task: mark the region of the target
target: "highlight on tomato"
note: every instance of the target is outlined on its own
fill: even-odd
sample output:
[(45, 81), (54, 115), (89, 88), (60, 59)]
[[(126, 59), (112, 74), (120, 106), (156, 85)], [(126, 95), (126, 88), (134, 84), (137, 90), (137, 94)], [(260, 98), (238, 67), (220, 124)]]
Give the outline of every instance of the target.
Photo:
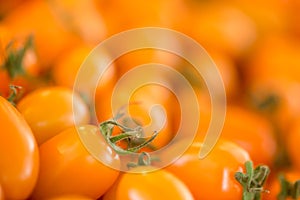
[[(147, 199), (160, 199), (189, 200), (193, 200), (194, 198), (189, 190), (182, 181), (175, 176), (169, 172), (163, 169), (156, 169), (150, 166), (137, 166), (128, 172), (122, 173), (114, 184), (104, 196), (102, 200), (116, 200)], [(151, 171), (155, 169), (157, 171)], [(143, 174), (143, 170), (145, 171)]]
[(32, 197), (34, 199), (39, 199), (52, 198), (65, 195), (78, 195), (96, 199), (103, 195), (108, 190), (118, 177), (119, 171), (113, 169), (107, 165), (113, 165), (115, 166), (120, 164), (120, 160), (119, 157), (106, 142), (102, 136), (98, 142), (97, 149), (102, 160), (104, 160), (107, 166), (94, 157), (93, 157), (83, 144), (80, 135), (96, 135), (101, 134), (98, 127), (93, 125), (81, 125), (83, 126), (72, 127), (65, 130), (48, 140), (40, 146), (40, 171), (37, 183), (33, 192)]
[[(210, 199), (214, 200), (221, 199), (242, 199), (243, 187), (235, 179), (235, 172), (242, 172), (245, 170), (244, 166), (245, 162), (249, 161), (250, 159), (249, 153), (239, 146), (232, 142), (220, 139), (211, 152), (203, 159), (199, 159), (198, 155), (201, 148), (203, 148), (203, 144), (199, 142), (193, 143), (183, 155), (177, 160), (166, 168), (166, 169), (172, 173), (185, 183), (192, 193), (195, 199)], [(174, 150), (176, 150), (176, 146), (173, 146)]]
[(33, 134), (29, 126), (20, 113), (10, 102), (0, 96), (0, 125), (2, 129), (0, 132), (0, 186), (1, 184), (0, 192), (0, 196), (4, 194), (6, 199), (25, 199), (29, 197), (36, 183), (39, 171), (39, 154), (37, 145)]
[[(44, 87), (34, 91), (30, 93), (24, 97), (18, 102), (17, 107), (28, 123), (31, 128), (33, 132), (37, 142), (39, 145), (46, 141), (63, 130), (74, 125), (76, 121), (77, 125), (89, 123), (90, 117), (89, 111), (88, 107), (82, 98), (78, 94), (74, 93), (71, 89), (63, 87)], [(77, 112), (76, 116), (73, 115), (74, 110)]]

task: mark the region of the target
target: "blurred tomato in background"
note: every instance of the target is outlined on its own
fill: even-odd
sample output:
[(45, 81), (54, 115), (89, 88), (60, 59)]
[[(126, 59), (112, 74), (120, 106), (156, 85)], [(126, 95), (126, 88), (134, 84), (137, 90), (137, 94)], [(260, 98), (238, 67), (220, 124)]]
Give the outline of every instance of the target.
[[(144, 136), (150, 136), (156, 131), (160, 131), (154, 141), (139, 150), (151, 152), (161, 149), (168, 145), (176, 135), (182, 124), (182, 103), (194, 111), (191, 94), (175, 80), (160, 70), (153, 70), (146, 73), (134, 74), (147, 64), (156, 67), (164, 65), (175, 71), (187, 80), (194, 92), (198, 102), (200, 117), (197, 130), (184, 126), (183, 134), (196, 133), (192, 147), (174, 164), (168, 167), (185, 192), (193, 194), (195, 199), (222, 199), (222, 196), (213, 196), (215, 185), (219, 189), (222, 181), (220, 177), (209, 176), (196, 169), (200, 167), (202, 171), (213, 173), (211, 165), (224, 167), (228, 164), (223, 157), (230, 153), (229, 158), (236, 162), (235, 157), (241, 152), (246, 152), (247, 156), (231, 168), (240, 170), (243, 162), (251, 158), (255, 165), (266, 164), (271, 170), (271, 180), (266, 183), (272, 193), (262, 195), (267, 199), (275, 199), (281, 189), (276, 175), (283, 174), (292, 182), (299, 180), (300, 166), (298, 151), (300, 140), (300, 4), (298, 0), (268, 0), (264, 1), (236, 0), (225, 1), (167, 0), (138, 1), (130, 0), (12, 0), (8, 1), (0, 0), (0, 95), (15, 105), (22, 118), (33, 133), (35, 143), (40, 145), (42, 168), (39, 172), (38, 184), (32, 181), (23, 195), (15, 198), (32, 196), (31, 191), (34, 186), (33, 198), (72, 199), (98, 198), (102, 195), (109, 199), (112, 190), (120, 198), (124, 195), (130, 199), (130, 187), (138, 187), (130, 182), (130, 186), (121, 183), (128, 176), (109, 170), (91, 157), (74, 135), (73, 125), (86, 126), (90, 124), (98, 125), (108, 119), (120, 122), (130, 130), (135, 130), (137, 125), (144, 128), (144, 134), (132, 136), (117, 142), (139, 145), (145, 141)], [(98, 44), (123, 31), (145, 27), (157, 27), (171, 29), (184, 34), (200, 44), (209, 55), (223, 80), (226, 96), (227, 112), (223, 129), (220, 137), (233, 144), (230, 151), (223, 152), (220, 144), (201, 165), (194, 150), (195, 144), (202, 143), (211, 124), (213, 107), (207, 83), (195, 67), (185, 58), (162, 49), (137, 49), (116, 57), (114, 49), (109, 49), (99, 52), (95, 50)], [(23, 175), (0, 174), (0, 199), (12, 198), (19, 193), (19, 181)], [(16, 141), (10, 145), (9, 152), (0, 147), (0, 163), (8, 163), (7, 158), (19, 151), (19, 157), (28, 158), (31, 151), (21, 148), (24, 144)], [(178, 52), (195, 53), (192, 47), (182, 45), (178, 40), (166, 38), (163, 43), (171, 45)], [(137, 82), (160, 79), (164, 84), (149, 84), (136, 87), (128, 94), (128, 90), (116, 90), (117, 86), (128, 87)], [(242, 189), (234, 179), (233, 169), (227, 187), (233, 188), (231, 197), (240, 197)], [(14, 136), (22, 137), (29, 131), (26, 127), (26, 132), (20, 130), (10, 134), (0, 133), (0, 141), (10, 141)], [(160, 184), (159, 178), (155, 178), (142, 192), (155, 190), (155, 184)], [(72, 149), (80, 154), (64, 152), (64, 160), (58, 152), (60, 147)], [(58, 193), (45, 189), (49, 180), (56, 184)], [(106, 185), (103, 181), (101, 170), (112, 176)], [(207, 72), (212, 72), (211, 65), (207, 64), (200, 67)], [(3, 112), (0, 119), (11, 120), (7, 112)], [(117, 43), (118, 50), (126, 46), (128, 41)], [(85, 80), (78, 83), (78, 72), (82, 73)], [(38, 171), (36, 166), (28, 167), (27, 172)], [(190, 157), (191, 151), (194, 157), (190, 164), (185, 159)], [(80, 187), (79, 181), (93, 184)], [(104, 72), (103, 63), (111, 61)], [(77, 177), (72, 172), (78, 169), (81, 174)], [(111, 154), (115, 146), (105, 149)], [(74, 184), (77, 188), (69, 189), (68, 184)], [(90, 95), (91, 89), (96, 82), (95, 91)], [(136, 123), (128, 122), (128, 117), (132, 117)], [(162, 110), (153, 109), (157, 104), (161, 106)], [(194, 120), (192, 115), (186, 115), (189, 121)], [(12, 124), (3, 124), (3, 131)], [(184, 96), (183, 102), (179, 102), (179, 95)], [(6, 180), (12, 180), (10, 187), (7, 186)], [(113, 132), (113, 138), (118, 134), (119, 129)], [(59, 166), (51, 167), (47, 164), (55, 165), (59, 160)], [(76, 88), (77, 83), (83, 85), (80, 89)], [(89, 72), (82, 72), (83, 65)], [(291, 170), (296, 176), (289, 176)], [(128, 148), (127, 144), (118, 147)], [(128, 82), (122, 82), (127, 76)], [(119, 118), (118, 114), (127, 114)], [(15, 119), (15, 125), (21, 123)], [(211, 179), (207, 185), (205, 179)], [(80, 168), (81, 163), (87, 167)], [(94, 176), (89, 179), (83, 176)], [(73, 116), (74, 112), (81, 116)], [(35, 174), (30, 179), (35, 180)], [(138, 180), (142, 182), (142, 175)], [(197, 184), (201, 182), (201, 189)], [(188, 166), (187, 170), (182, 163)]]

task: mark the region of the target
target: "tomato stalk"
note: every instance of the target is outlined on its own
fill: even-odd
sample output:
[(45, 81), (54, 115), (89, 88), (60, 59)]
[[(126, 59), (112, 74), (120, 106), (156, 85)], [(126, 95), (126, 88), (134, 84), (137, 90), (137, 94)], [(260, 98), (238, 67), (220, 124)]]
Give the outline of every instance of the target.
[(128, 168), (132, 168), (140, 166), (147, 166), (151, 165), (151, 159), (150, 154), (149, 154), (146, 152), (141, 152), (141, 154), (139, 155), (137, 163), (131, 162), (130, 161), (127, 165)]
[(28, 76), (28, 75), (24, 69), (23, 62), (26, 53), (29, 49), (33, 49), (34, 45), (33, 44), (33, 36), (30, 35), (25, 41), (24, 45), (17, 49), (13, 49), (14, 41), (12, 41), (7, 45), (5, 50), (6, 54), (6, 56), (4, 62), (1, 67), (2, 68), (3, 68), (7, 71), (10, 78), (13, 79), (17, 76), (20, 75), (24, 76)]
[(14, 106), (16, 106), (16, 103), (15, 103), (22, 95), (23, 94), (22, 89), (24, 89), (20, 86), (12, 85), (8, 86), (10, 87), (11, 92), (9, 96), (7, 97), (7, 101), (8, 101)]
[[(155, 130), (153, 134), (150, 138), (135, 146), (124, 149), (117, 145), (116, 143), (123, 140), (133, 140), (141, 138), (143, 134), (143, 130), (141, 126), (138, 126), (134, 128), (130, 128), (123, 125), (119, 123), (114, 120), (108, 120), (99, 124), (99, 127), (100, 131), (106, 140), (109, 145), (119, 154), (131, 154), (138, 151), (149, 144), (155, 139), (158, 134)], [(122, 132), (118, 135), (114, 136), (112, 136), (113, 128), (116, 126), (120, 128)]]
[(270, 170), (268, 166), (264, 165), (260, 165), (253, 169), (253, 164), (250, 160), (245, 163), (246, 172), (245, 174), (241, 172), (236, 172), (235, 175), (236, 180), (243, 186), (243, 195), (242, 199), (245, 200), (260, 200), (261, 198), (261, 193), (264, 192), (270, 192), (268, 191), (263, 189), (263, 186), (270, 172)]
[(284, 175), (279, 175), (279, 179), (281, 187), (281, 190), (277, 197), (278, 200), (284, 200), (288, 198), (289, 196), (292, 199), (296, 200), (297, 199), (300, 197), (300, 180), (295, 181), (297, 182), (292, 183), (285, 179)]

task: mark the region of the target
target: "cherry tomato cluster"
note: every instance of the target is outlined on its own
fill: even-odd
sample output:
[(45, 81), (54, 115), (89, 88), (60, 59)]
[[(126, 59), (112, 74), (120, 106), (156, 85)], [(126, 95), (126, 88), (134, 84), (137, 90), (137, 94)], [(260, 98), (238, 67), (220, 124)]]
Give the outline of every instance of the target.
[[(298, 145), (300, 138), (300, 6), (299, 0), (268, 0), (264, 1), (236, 0), (225, 1), (167, 0), (137, 1), (131, 0), (12, 0), (0, 2), (0, 200), (9, 199), (89, 200), (93, 199), (116, 200), (172, 199), (177, 200), (249, 200), (268, 199), (273, 200), (300, 199), (300, 159)], [(210, 95), (204, 79), (186, 59), (162, 50), (144, 49), (130, 52), (115, 59), (97, 83), (94, 96), (86, 95), (87, 91), (73, 90), (80, 67), (96, 45), (113, 35), (131, 28), (158, 27), (173, 29), (187, 35), (203, 46), (217, 66), (224, 83), (227, 105), (226, 117), (220, 138), (210, 153), (204, 159), (199, 159), (199, 150), (206, 147), (203, 142), (210, 125), (212, 115)], [(156, 163), (178, 150), (184, 142), (171, 143), (181, 125), (181, 103), (189, 105), (189, 96), (180, 86), (162, 73), (155, 71), (134, 77), (141, 80), (159, 77), (169, 88), (156, 84), (140, 87), (131, 95), (126, 105), (122, 103), (124, 99), (114, 102), (119, 109), (116, 117), (111, 108), (114, 88), (119, 80), (134, 68), (145, 63), (158, 63), (170, 66), (188, 80), (195, 92), (199, 107), (200, 118), (194, 141), (179, 158), (164, 168), (157, 167)], [(138, 163), (126, 163), (129, 170), (125, 172), (111, 167), (124, 165), (123, 154), (140, 153)], [(159, 127), (164, 119), (162, 115), (167, 117), (163, 127), (149, 137), (142, 137), (146, 126)], [(90, 142), (97, 150), (96, 157), (83, 142), (82, 136), (99, 138)], [(169, 144), (168, 150), (158, 160), (148, 154), (164, 148)], [(156, 103), (164, 107), (164, 113), (148, 113)], [(102, 73), (102, 68), (91, 64), (92, 75)], [(184, 102), (178, 101), (176, 91), (186, 96)], [(109, 52), (102, 52), (102, 59), (111, 59)], [(118, 97), (127, 96), (126, 91), (118, 91)], [(183, 132), (187, 134), (193, 130), (186, 126)]]

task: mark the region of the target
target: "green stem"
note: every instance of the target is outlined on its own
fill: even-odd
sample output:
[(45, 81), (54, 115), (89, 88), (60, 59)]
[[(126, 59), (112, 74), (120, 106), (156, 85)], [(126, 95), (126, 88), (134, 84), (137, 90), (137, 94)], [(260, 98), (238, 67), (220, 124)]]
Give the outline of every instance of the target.
[(147, 166), (151, 165), (151, 159), (150, 155), (146, 152), (141, 152), (138, 158), (138, 159), (137, 163), (131, 162), (130, 161), (127, 165), (128, 168), (132, 168), (140, 166)]
[[(143, 148), (149, 144), (155, 139), (158, 134), (159, 133), (155, 131), (153, 135), (148, 139), (143, 142), (143, 143), (126, 149), (122, 149), (120, 146), (116, 145), (117, 142), (126, 139), (133, 140), (142, 136), (143, 131), (142, 127), (139, 126), (133, 129), (124, 126), (113, 120), (107, 120), (107, 121), (100, 123), (99, 126), (100, 131), (109, 145), (119, 154), (131, 154), (138, 151)], [(121, 134), (114, 136), (112, 136), (113, 126), (117, 126), (121, 128), (122, 132)]]
[(33, 48), (34, 47), (33, 42), (33, 37), (31, 34), (26, 40), (24, 44), (21, 48), (15, 49), (13, 47), (14, 41), (10, 42), (6, 47), (5, 52), (6, 50), (6, 55), (5, 60), (3, 64), (2, 68), (6, 69), (10, 78), (13, 79), (18, 75), (29, 76), (24, 69), (23, 63), (24, 57), (26, 53), (28, 50)]
[(270, 171), (269, 167), (264, 165), (260, 165), (253, 169), (253, 164), (250, 160), (245, 163), (246, 173), (238, 172), (235, 173), (235, 177), (238, 182), (242, 185), (243, 189), (243, 195), (242, 199), (245, 200), (260, 200), (261, 198), (261, 193), (264, 192), (269, 192), (265, 190), (264, 191), (263, 186), (270, 172)]
[(20, 86), (12, 85), (8, 86), (10, 87), (11, 92), (9, 96), (8, 95), (7, 99), (12, 105), (16, 106), (16, 102), (20, 97), (22, 94), (22, 87)]
[(289, 198), (289, 197), (294, 200), (297, 200), (300, 196), (300, 180), (296, 181), (297, 182), (292, 183), (287, 180), (283, 174), (280, 174), (278, 178), (279, 178), (281, 189), (280, 193), (277, 195), (277, 199), (280, 200), (285, 200)]

